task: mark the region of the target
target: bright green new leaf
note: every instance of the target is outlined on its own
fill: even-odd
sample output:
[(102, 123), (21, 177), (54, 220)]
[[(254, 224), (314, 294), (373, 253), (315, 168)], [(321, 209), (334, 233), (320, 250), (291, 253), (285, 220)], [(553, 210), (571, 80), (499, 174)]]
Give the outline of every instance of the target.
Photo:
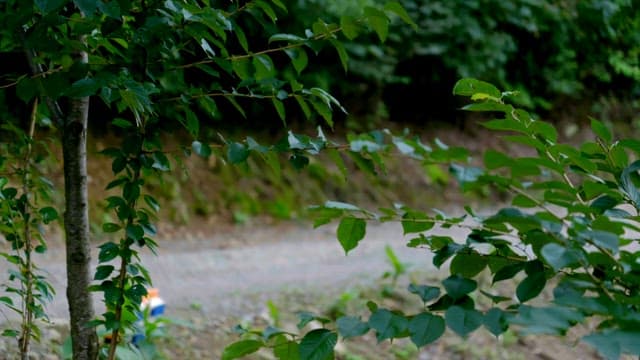
[(386, 3), (384, 7), (385, 10), (393, 13), (399, 17), (405, 22), (410, 25), (414, 30), (418, 30), (418, 26), (409, 15), (402, 5), (396, 1), (391, 1)]
[(442, 336), (445, 331), (445, 321), (442, 317), (428, 313), (421, 313), (412, 318), (409, 322), (408, 327), (411, 341), (418, 347), (421, 347), (430, 344)]
[(340, 20), (340, 25), (344, 34), (348, 38), (346, 39), (352, 40), (357, 37), (361, 29), (360, 25), (355, 21), (357, 20), (350, 16), (342, 16)]
[(421, 212), (411, 210), (406, 212), (403, 216), (402, 221), (402, 226), (404, 235), (411, 233), (418, 233), (429, 230), (434, 227), (434, 222), (429, 220), (428, 216)]
[(357, 247), (359, 241), (363, 239), (365, 235), (366, 231), (366, 222), (362, 219), (351, 217), (346, 217), (341, 220), (337, 230), (337, 235), (338, 239), (346, 254), (351, 250)]
[(336, 333), (326, 329), (316, 329), (306, 334), (302, 339), (299, 346), (300, 358), (307, 360), (327, 360), (332, 358), (335, 346), (337, 343), (338, 336)]
[(447, 326), (459, 335), (465, 337), (483, 324), (483, 317), (481, 313), (474, 309), (469, 309), (458, 306), (452, 306), (445, 312), (445, 317)]
[(221, 359), (224, 360), (228, 360), (237, 359), (242, 357), (253, 353), (257, 351), (264, 346), (264, 342), (257, 340), (248, 339), (246, 340), (242, 340), (231, 344), (226, 347), (223, 351)]
[(388, 36), (389, 20), (385, 13), (375, 8), (371, 7), (365, 7), (364, 13), (369, 25), (371, 26), (378, 36), (381, 42), (384, 42)]
[(608, 127), (603, 123), (595, 118), (591, 118), (591, 127), (593, 132), (601, 139), (607, 144), (609, 144), (612, 142), (613, 138), (612, 134)]
[(489, 83), (482, 81), (470, 78), (465, 78), (460, 80), (454, 85), (453, 94), (455, 95), (468, 96), (472, 96), (478, 93), (484, 93), (495, 98), (501, 98), (501, 93), (496, 87)]

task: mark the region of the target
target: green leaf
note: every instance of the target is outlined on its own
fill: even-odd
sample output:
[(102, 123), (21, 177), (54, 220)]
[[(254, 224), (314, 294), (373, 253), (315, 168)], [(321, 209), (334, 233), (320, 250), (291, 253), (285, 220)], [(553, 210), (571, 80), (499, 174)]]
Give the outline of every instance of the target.
[(268, 41), (270, 43), (276, 41), (285, 41), (294, 43), (298, 42), (302, 42), (306, 41), (306, 39), (302, 37), (295, 35), (291, 34), (279, 33), (271, 36)]
[(411, 341), (419, 348), (433, 342), (442, 336), (445, 331), (445, 321), (442, 317), (427, 313), (422, 313), (415, 316), (409, 321), (408, 328)]
[(187, 130), (193, 138), (197, 138), (199, 136), (200, 126), (200, 122), (193, 111), (187, 108), (187, 110), (185, 110), (185, 121), (184, 125)]
[(440, 294), (440, 288), (436, 287), (424, 285), (420, 285), (410, 284), (408, 288), (408, 291), (419, 296), (424, 304), (432, 300), (437, 298)]
[(535, 272), (528, 275), (518, 286), (516, 290), (516, 294), (520, 302), (523, 303), (537, 296), (541, 293), (544, 288), (546, 284), (546, 278), (544, 272)]
[(362, 321), (359, 317), (349, 316), (344, 316), (337, 319), (336, 324), (338, 333), (345, 339), (353, 337), (361, 336), (368, 332), (370, 328), (368, 324)]
[(42, 12), (45, 15), (59, 8), (67, 2), (69, 0), (36, 0), (34, 1), (36, 5)]
[(521, 262), (518, 262), (513, 264), (505, 266), (496, 272), (493, 278), (492, 283), (496, 283), (496, 282), (513, 278), (513, 277), (524, 269), (525, 264)]
[(253, 353), (257, 351), (264, 346), (263, 342), (256, 340), (249, 339), (245, 340), (242, 340), (231, 344), (226, 347), (223, 351), (221, 359), (224, 360), (230, 360), (239, 358)]
[(360, 26), (354, 18), (350, 16), (342, 16), (340, 19), (340, 25), (342, 29), (343, 33), (347, 39), (352, 40), (357, 37), (361, 29)]
[(112, 242), (108, 242), (106, 243), (101, 245), (99, 253), (98, 258), (101, 263), (107, 262), (117, 257), (120, 253), (118, 245)]
[(505, 312), (498, 308), (491, 308), (485, 315), (483, 321), (484, 326), (490, 331), (493, 335), (498, 336), (505, 332), (508, 328), (508, 324)]
[(300, 360), (300, 355), (299, 346), (297, 342), (293, 341), (280, 341), (276, 340), (276, 344), (273, 349), (274, 354), (278, 360)]
[(332, 358), (334, 352), (334, 348), (337, 342), (338, 336), (336, 333), (326, 329), (316, 329), (306, 334), (302, 339), (299, 346), (300, 356), (301, 359), (310, 360), (327, 360)]
[(600, 121), (595, 119), (596, 118), (591, 118), (591, 127), (593, 132), (601, 139), (607, 144), (611, 143), (613, 139), (612, 133), (611, 132), (605, 124)]
[(553, 267), (555, 271), (558, 271), (565, 267), (578, 262), (579, 258), (575, 252), (555, 243), (548, 243), (543, 246), (541, 250), (541, 256), (545, 259), (547, 263)]
[(386, 309), (377, 309), (371, 316), (368, 322), (370, 327), (376, 330), (376, 335), (378, 342), (380, 342), (386, 339), (392, 339), (401, 336), (407, 331), (408, 325), (408, 320), (403, 316), (394, 313)]
[(402, 218), (402, 226), (404, 235), (411, 233), (418, 233), (429, 230), (434, 227), (434, 222), (429, 220), (428, 216), (422, 212), (410, 210), (405, 212)]
[(357, 247), (359, 241), (363, 239), (365, 235), (366, 231), (366, 223), (364, 220), (352, 217), (346, 217), (341, 220), (337, 230), (337, 235), (338, 239), (346, 254), (351, 250)]
[(321, 101), (319, 101), (315, 99), (309, 99), (309, 101), (312, 105), (316, 112), (321, 115), (329, 127), (333, 127), (332, 112), (330, 107), (325, 103)]
[(455, 95), (468, 96), (472, 96), (475, 94), (482, 93), (487, 94), (492, 97), (498, 99), (501, 97), (501, 93), (496, 87), (489, 83), (482, 81), (470, 78), (463, 78), (457, 82), (454, 86), (453, 93)]
[(279, 100), (275, 98), (272, 98), (272, 103), (284, 125), (286, 126), (286, 114), (285, 107), (282, 101)]
[(398, 2), (392, 1), (385, 4), (384, 9), (395, 14), (406, 23), (410, 25), (414, 30), (418, 30), (418, 26), (409, 15), (402, 5)]
[(583, 341), (592, 346), (604, 357), (607, 359), (618, 359), (622, 353), (633, 355), (640, 355), (640, 332), (636, 329), (618, 330), (620, 329), (609, 329), (601, 332), (591, 334), (582, 338)]
[(485, 166), (488, 170), (492, 170), (503, 167), (509, 167), (513, 164), (514, 160), (513, 158), (501, 152), (489, 149), (484, 154), (484, 162)]
[(255, 70), (255, 79), (259, 81), (271, 78), (273, 78), (275, 74), (275, 68), (273, 63), (270, 57), (266, 55), (258, 55), (253, 57), (253, 63)]
[(144, 195), (144, 200), (151, 209), (153, 209), (153, 211), (158, 212), (160, 209), (160, 207), (156, 199), (153, 197), (149, 195)]
[(468, 309), (458, 306), (452, 306), (445, 312), (445, 317), (447, 326), (462, 337), (465, 337), (483, 324), (483, 317), (481, 313), (474, 309)]
[(298, 95), (294, 95), (294, 98), (298, 103), (306, 119), (309, 119), (311, 116), (311, 111), (308, 105), (303, 97)]
[(227, 157), (232, 164), (238, 164), (246, 161), (249, 155), (249, 151), (246, 145), (237, 142), (233, 142), (228, 144), (227, 149)]
[(237, 59), (232, 61), (232, 66), (233, 70), (236, 74), (241, 80), (246, 80), (252, 78), (253, 69), (252, 64), (250, 60), (246, 58)]
[(486, 266), (488, 261), (487, 257), (483, 256), (472, 249), (470, 252), (465, 251), (461, 251), (456, 254), (452, 261), (450, 265), (450, 270), (451, 274), (457, 274), (463, 277), (467, 278), (471, 278), (475, 276), (483, 270)]
[(292, 48), (290, 49), (286, 49), (285, 52), (289, 57), (295, 70), (299, 74), (307, 67), (308, 63), (308, 57), (305, 48)]
[(94, 280), (103, 280), (110, 276), (113, 271), (115, 267), (111, 265), (101, 265), (96, 268), (95, 276), (94, 274)]
[(340, 41), (331, 38), (330, 42), (338, 53), (342, 66), (345, 72), (348, 70), (348, 63), (349, 57), (346, 50), (344, 46)]
[(96, 94), (98, 90), (102, 88), (102, 84), (91, 78), (86, 78), (78, 80), (72, 84), (70, 88), (65, 92), (67, 96), (71, 97), (78, 98), (89, 96)]
[(343, 210), (350, 211), (358, 211), (356, 212), (362, 211), (362, 208), (356, 206), (348, 203), (335, 201), (326, 201), (323, 206), (323, 207), (333, 209)]
[(41, 218), (44, 223), (47, 224), (58, 219), (59, 217), (58, 213), (56, 209), (52, 207), (43, 207), (38, 211)]
[(442, 281), (442, 283), (448, 295), (454, 299), (459, 299), (473, 291), (477, 288), (477, 282), (471, 279), (467, 279), (457, 275), (453, 275)]
[(212, 153), (212, 151), (210, 147), (207, 143), (203, 143), (199, 141), (194, 141), (192, 144), (192, 148), (195, 153), (200, 156), (204, 158), (208, 158)]
[(93, 16), (96, 11), (98, 3), (94, 0), (75, 0), (73, 1), (76, 5), (82, 12), (85, 16), (89, 18), (93, 17)]
[(529, 129), (534, 133), (541, 136), (548, 141), (552, 143), (556, 143), (558, 135), (556, 128), (552, 124), (542, 121), (535, 121), (530, 125)]
[(104, 223), (102, 227), (104, 233), (111, 233), (119, 231), (122, 227), (118, 224), (114, 223)]
[(378, 36), (381, 42), (384, 42), (386, 39), (388, 34), (389, 20), (385, 13), (375, 8), (371, 7), (365, 7), (364, 13), (369, 25), (371, 26)]
[(126, 228), (126, 233), (127, 237), (135, 241), (140, 241), (144, 236), (144, 230), (141, 225), (132, 224), (128, 224)]

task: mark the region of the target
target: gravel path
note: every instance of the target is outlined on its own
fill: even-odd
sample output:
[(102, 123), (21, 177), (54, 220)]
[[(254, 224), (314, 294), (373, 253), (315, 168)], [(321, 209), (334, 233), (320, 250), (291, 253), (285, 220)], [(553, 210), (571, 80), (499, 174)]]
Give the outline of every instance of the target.
[[(368, 225), (366, 238), (346, 257), (335, 236), (335, 229), (325, 227), (313, 230), (310, 225), (296, 225), (288, 224), (270, 227), (245, 228), (214, 236), (209, 239), (184, 241), (174, 240), (160, 242), (159, 257), (143, 252), (141, 261), (146, 265), (161, 296), (170, 307), (177, 309), (198, 306), (206, 313), (227, 316), (238, 316), (263, 306), (266, 300), (290, 291), (321, 290), (325, 288), (343, 288), (370, 283), (390, 268), (384, 250), (385, 245), (389, 244), (401, 260), (420, 267), (432, 267), (429, 252), (407, 248), (401, 227), (397, 224)], [(59, 249), (50, 249), (45, 258), (38, 259), (40, 266), (45, 270), (57, 293), (55, 300), (47, 307), (51, 318), (67, 318), (66, 283), (63, 251)], [(0, 273), (6, 273), (6, 262), (0, 262)], [(98, 311), (103, 309), (97, 297), (96, 304)], [(12, 314), (4, 310), (4, 315), (10, 318)], [(97, 259), (97, 248), (93, 258)]]

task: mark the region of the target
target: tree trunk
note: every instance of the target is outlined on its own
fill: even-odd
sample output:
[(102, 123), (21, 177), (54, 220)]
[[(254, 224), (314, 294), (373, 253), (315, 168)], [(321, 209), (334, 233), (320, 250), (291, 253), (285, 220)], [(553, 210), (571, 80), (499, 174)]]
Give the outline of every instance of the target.
[[(64, 165), (65, 195), (65, 210), (64, 219), (66, 239), (67, 283), (67, 297), (69, 305), (70, 321), (73, 355), (73, 360), (92, 360), (97, 358), (98, 352), (98, 345), (97, 336), (94, 328), (88, 326), (89, 321), (94, 319), (94, 311), (92, 298), (89, 288), (91, 280), (91, 262), (89, 232), (87, 178), (86, 155), (86, 142), (89, 102), (89, 97), (75, 99), (71, 99), (69, 112), (63, 121), (63, 126), (61, 130)], [(86, 61), (87, 55), (83, 53), (80, 61)]]

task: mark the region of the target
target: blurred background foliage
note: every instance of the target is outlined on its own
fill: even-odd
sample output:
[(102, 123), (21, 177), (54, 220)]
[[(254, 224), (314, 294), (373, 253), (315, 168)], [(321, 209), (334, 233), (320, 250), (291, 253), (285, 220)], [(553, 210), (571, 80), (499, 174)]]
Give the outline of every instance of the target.
[[(455, 117), (456, 104), (450, 90), (457, 79), (471, 76), (494, 83), (500, 87), (520, 91), (519, 104), (543, 114), (553, 113), (560, 105), (571, 103), (586, 106), (585, 113), (603, 111), (605, 99), (616, 98), (621, 103), (637, 107), (637, 100), (640, 95), (640, 11), (640, 0), (516, 0), (512, 1), (482, 0), (439, 1), (429, 0), (399, 0), (419, 27), (417, 31), (397, 21), (390, 31), (388, 40), (382, 46), (374, 39), (354, 42), (346, 45), (352, 60), (347, 78), (332, 58), (316, 66), (320, 69), (310, 74), (350, 103), (361, 104), (347, 108), (365, 117), (377, 112), (393, 121), (423, 123), (437, 121), (449, 121)], [(364, 7), (377, 1), (373, 0), (292, 0), (290, 12), (284, 21), (291, 32), (300, 31), (320, 13), (330, 21), (338, 21), (341, 16), (358, 16)], [(591, 108), (597, 102), (601, 107)]]

